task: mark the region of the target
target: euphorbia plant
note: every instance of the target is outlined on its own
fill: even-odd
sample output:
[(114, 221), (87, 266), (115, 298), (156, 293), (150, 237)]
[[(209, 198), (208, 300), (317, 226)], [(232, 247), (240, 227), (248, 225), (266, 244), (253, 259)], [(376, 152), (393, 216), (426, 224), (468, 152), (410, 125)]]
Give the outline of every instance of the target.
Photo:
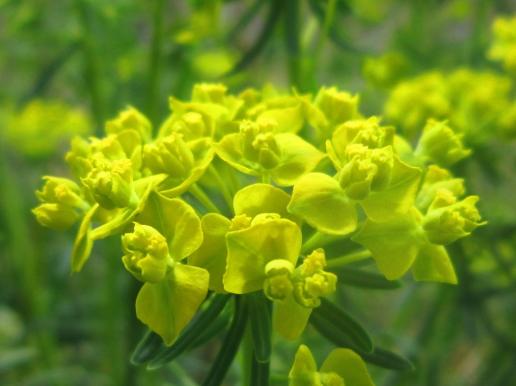
[(94, 241), (111, 236), (121, 236), (123, 265), (142, 285), (136, 300), (136, 315), (150, 329), (134, 352), (132, 362), (157, 368), (227, 329), (223, 346), (203, 385), (220, 385), (245, 336), (249, 338), (250, 382), (254, 385), (268, 385), (272, 332), (288, 340), (300, 339), (308, 323), (337, 346), (319, 371), (307, 347), (301, 345), (289, 376), (291, 385), (372, 385), (363, 360), (388, 368), (407, 369), (411, 364), (396, 354), (375, 346), (363, 327), (333, 301), (341, 266), (372, 257), (384, 278), (358, 269), (346, 274), (350, 281), (368, 277), (369, 284), (387, 286), (410, 271), (416, 280), (456, 283), (457, 279), (445, 245), (470, 234), (482, 222), (475, 206), (478, 196), (464, 196), (463, 181), (444, 168), (470, 154), (445, 122), (429, 121), (415, 149), (391, 127), (382, 125), (378, 117), (363, 117), (358, 110), (358, 97), (334, 88), (322, 88), (314, 98), (308, 95), (282, 94), (271, 88), (245, 90), (237, 95), (229, 95), (225, 86), (217, 84), (196, 84), (190, 102), (170, 98), (172, 112), (154, 136), (149, 120), (132, 106), (107, 123), (105, 138), (74, 139), (66, 159), (76, 180), (45, 176), (44, 188), (36, 193), (42, 204), (33, 210), (40, 224), (60, 230), (79, 224), (72, 254), (72, 271), (80, 271), (90, 256)]

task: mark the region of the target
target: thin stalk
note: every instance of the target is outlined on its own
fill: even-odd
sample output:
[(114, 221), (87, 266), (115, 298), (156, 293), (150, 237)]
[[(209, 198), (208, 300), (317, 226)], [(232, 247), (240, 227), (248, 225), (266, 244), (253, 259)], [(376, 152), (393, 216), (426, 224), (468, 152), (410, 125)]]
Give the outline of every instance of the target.
[(302, 246), (301, 253), (306, 253), (312, 250), (322, 247), (339, 238), (338, 236), (329, 235), (321, 233), (317, 231), (309, 238)]
[(77, 0), (76, 4), (78, 16), (82, 29), (82, 46), (85, 59), (85, 81), (90, 97), (91, 108), (96, 125), (96, 131), (98, 135), (102, 129), (105, 115), (102, 85), (100, 74), (100, 60), (92, 31), (91, 12), (86, 1), (82, 0)]
[(159, 118), (159, 90), (161, 74), (161, 68), (164, 34), (165, 0), (154, 0), (153, 20), (152, 23), (153, 28), (149, 59), (149, 72), (147, 96), (147, 111), (150, 118), (153, 123), (156, 124)]
[(271, 182), (271, 175), (267, 173), (263, 173), (265, 174), (262, 174), (261, 178), (261, 182), (265, 184), (270, 184)]
[(344, 266), (356, 262), (365, 260), (371, 258), (371, 252), (368, 250), (360, 251), (344, 255), (336, 258), (328, 259), (327, 262), (327, 268), (335, 268)]
[(335, 0), (329, 0), (327, 5), (323, 23), (314, 51), (313, 60), (313, 65), (315, 69), (317, 67), (317, 63), (323, 50), (326, 41), (330, 33), (331, 26), (334, 20), (335, 16), (336, 7), (337, 1)]
[(217, 185), (220, 189), (224, 199), (230, 211), (232, 211), (233, 205), (233, 201), (232, 196), (230, 192), (226, 183), (225, 183), (215, 167), (212, 165), (210, 165), (208, 170), (211, 172), (214, 178)]
[(198, 184), (193, 184), (190, 188), (190, 192), (205, 208), (206, 209), (212, 212), (219, 213), (220, 215), (221, 211), (217, 206), (204, 191)]

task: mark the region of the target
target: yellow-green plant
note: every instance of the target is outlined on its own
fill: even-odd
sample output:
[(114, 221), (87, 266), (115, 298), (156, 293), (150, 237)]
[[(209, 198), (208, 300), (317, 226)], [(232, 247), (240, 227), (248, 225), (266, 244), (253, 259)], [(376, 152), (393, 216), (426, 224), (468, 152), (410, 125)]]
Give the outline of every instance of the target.
[(91, 131), (91, 122), (85, 112), (62, 102), (36, 99), (31, 101), (20, 110), (9, 112), (5, 124), (6, 139), (13, 148), (24, 156), (32, 158), (42, 158), (52, 156), (59, 147), (67, 142), (72, 137), (78, 135), (88, 135)]
[[(379, 118), (360, 115), (357, 96), (334, 88), (321, 88), (316, 96), (281, 93), (271, 87), (261, 90), (247, 89), (235, 96), (221, 84), (197, 84), (189, 101), (170, 98), (172, 112), (153, 136), (153, 127), (146, 117), (131, 106), (107, 123), (104, 138), (74, 139), (66, 158), (75, 180), (45, 176), (45, 185), (36, 193), (42, 204), (33, 210), (40, 224), (61, 230), (78, 223), (71, 264), (73, 271), (80, 271), (89, 258), (95, 241), (111, 236), (122, 237), (123, 265), (142, 285), (136, 300), (136, 315), (151, 331), (138, 346), (132, 361), (157, 368), (188, 349), (203, 343), (230, 323), (223, 347), (203, 385), (220, 385), (248, 327), (252, 343), (251, 378), (267, 385), (272, 331), (291, 341), (300, 338), (308, 322), (333, 343), (357, 352), (341, 349), (331, 354), (319, 375), (315, 370), (307, 348), (301, 348), (290, 376), (292, 385), (367, 385), (372, 384), (359, 356), (376, 364), (399, 369), (409, 367), (405, 359), (373, 345), (371, 338), (355, 320), (330, 300), (335, 292), (341, 265), (372, 256), (384, 278), (395, 281), (410, 271), (416, 280), (457, 283), (456, 275), (445, 246), (468, 235), (483, 223), (475, 206), (478, 196), (464, 196), (463, 181), (444, 169), (469, 154), (446, 122), (430, 121), (414, 151), (392, 126), (384, 126)], [(336, 368), (336, 361), (350, 362), (343, 372)], [(234, 298), (232, 312), (227, 299)], [(356, 362), (365, 370), (353, 369)], [(304, 382), (312, 376), (315, 383)], [(229, 323), (228, 311), (234, 315)]]

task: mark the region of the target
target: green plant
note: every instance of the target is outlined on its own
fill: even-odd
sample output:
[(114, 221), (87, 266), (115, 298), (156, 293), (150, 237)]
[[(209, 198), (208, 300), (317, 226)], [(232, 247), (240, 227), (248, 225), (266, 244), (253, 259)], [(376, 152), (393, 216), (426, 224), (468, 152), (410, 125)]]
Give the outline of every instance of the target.
[[(79, 224), (72, 254), (72, 271), (80, 271), (89, 258), (95, 241), (122, 234), (123, 266), (143, 284), (136, 299), (136, 315), (150, 329), (133, 354), (133, 362), (155, 369), (227, 329), (223, 345), (203, 385), (220, 385), (243, 340), (250, 339), (247, 347), (250, 385), (268, 385), (272, 331), (287, 340), (298, 340), (309, 322), (323, 337), (344, 348), (329, 355), (355, 364), (364, 360), (387, 368), (406, 369), (412, 366), (405, 358), (376, 346), (360, 324), (331, 300), (341, 275), (367, 286), (388, 288), (410, 270), (415, 280), (457, 283), (456, 275), (445, 246), (468, 235), (483, 223), (476, 208), (477, 196), (465, 196), (463, 181), (444, 168), (470, 155), (446, 122), (429, 121), (415, 149), (390, 126), (383, 126), (377, 117), (363, 117), (358, 110), (358, 96), (332, 88), (321, 88), (317, 95), (283, 94), (270, 87), (262, 90), (248, 89), (235, 96), (221, 84), (197, 84), (188, 102), (170, 98), (172, 112), (153, 137), (151, 123), (132, 106), (107, 123), (105, 138), (74, 139), (66, 158), (76, 180), (45, 176), (45, 184), (37, 194), (41, 204), (33, 210), (40, 224), (61, 230)], [(290, 375), (290, 385), (371, 385), (371, 381), (363, 364), (347, 366), (345, 374), (325, 363), (318, 374), (306, 346), (301, 347)], [(372, 257), (383, 277), (360, 269), (349, 271), (345, 266)]]

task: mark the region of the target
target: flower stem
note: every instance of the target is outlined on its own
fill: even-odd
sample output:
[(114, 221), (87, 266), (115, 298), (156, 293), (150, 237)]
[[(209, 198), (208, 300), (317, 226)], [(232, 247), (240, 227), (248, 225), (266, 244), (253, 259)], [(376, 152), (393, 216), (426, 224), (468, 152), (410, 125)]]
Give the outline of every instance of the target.
[(307, 253), (307, 252), (324, 246), (333, 241), (338, 239), (341, 236), (337, 236), (320, 233), (319, 231), (315, 231), (302, 246), (302, 253)]
[(210, 198), (202, 189), (198, 184), (193, 184), (190, 188), (190, 192), (208, 211), (217, 213), (221, 214), (221, 211), (217, 206)]
[(209, 165), (209, 170), (212, 174), (217, 184), (217, 185), (221, 190), (221, 192), (226, 203), (230, 210), (231, 211), (232, 211), (233, 203), (232, 197), (227, 185), (223, 180), (216, 168), (212, 165)]
[(365, 260), (371, 257), (371, 252), (368, 250), (364, 250), (355, 252), (344, 255), (336, 258), (328, 259), (327, 264), (327, 268), (333, 268), (340, 267), (356, 262)]
[(165, 0), (155, 0), (154, 4), (153, 19), (153, 28), (151, 44), (149, 56), (149, 71), (148, 86), (147, 111), (152, 122), (156, 124), (159, 117), (159, 91), (161, 72), (161, 62), (164, 32)]

